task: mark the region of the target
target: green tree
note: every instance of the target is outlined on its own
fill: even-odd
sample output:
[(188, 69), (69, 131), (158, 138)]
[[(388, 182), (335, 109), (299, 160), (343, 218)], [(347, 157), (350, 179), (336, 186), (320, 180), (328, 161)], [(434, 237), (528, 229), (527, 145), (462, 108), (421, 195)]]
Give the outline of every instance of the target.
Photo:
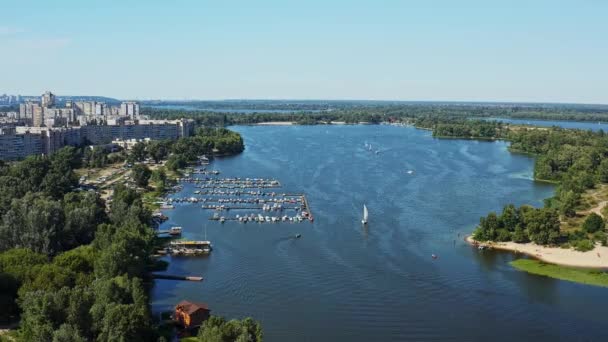
[(146, 166), (142, 164), (135, 164), (132, 169), (131, 172), (133, 179), (138, 186), (142, 187), (146, 187), (151, 176), (151, 172), (149, 168)]
[(576, 214), (575, 208), (580, 198), (580, 195), (571, 190), (564, 193), (562, 193), (561, 200), (560, 212), (564, 215), (568, 217), (574, 217)]
[(592, 214), (588, 215), (583, 224), (583, 229), (588, 233), (594, 233), (598, 231), (602, 231), (605, 227), (605, 223), (603, 218), (595, 213), (590, 213)]
[(143, 142), (137, 142), (133, 147), (130, 154), (130, 157), (135, 161), (141, 162), (145, 159), (147, 155), (146, 150), (146, 144)]
[(14, 200), (8, 212), (4, 215), (0, 229), (0, 250), (4, 250), (12, 248), (29, 248), (36, 252), (53, 255), (62, 250), (63, 250), (62, 232), (65, 220), (63, 210), (60, 203), (38, 194), (27, 193), (21, 200)]

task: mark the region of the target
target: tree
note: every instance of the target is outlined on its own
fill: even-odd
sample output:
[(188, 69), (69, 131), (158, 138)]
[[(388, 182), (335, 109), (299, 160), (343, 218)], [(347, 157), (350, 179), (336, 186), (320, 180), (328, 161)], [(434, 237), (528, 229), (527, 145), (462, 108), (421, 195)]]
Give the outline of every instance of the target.
[(204, 342), (246, 341), (251, 342), (261, 342), (263, 339), (263, 333), (260, 324), (249, 317), (242, 320), (233, 320), (227, 321), (222, 317), (212, 316), (202, 324), (197, 337), (199, 341)]
[(135, 161), (141, 162), (142, 161), (146, 158), (146, 144), (143, 142), (137, 142), (133, 147), (131, 151), (130, 156)]
[(600, 164), (598, 168), (598, 175), (600, 182), (607, 183), (608, 183), (608, 159), (603, 159)]
[(83, 342), (87, 341), (80, 335), (80, 333), (76, 327), (70, 324), (62, 324), (53, 334), (53, 338), (52, 342)]
[(165, 159), (168, 154), (169, 150), (167, 146), (168, 144), (167, 142), (161, 141), (152, 141), (148, 144), (147, 149), (149, 154), (155, 161), (157, 163)]
[(151, 176), (151, 172), (149, 168), (146, 166), (142, 164), (136, 164), (138, 165), (134, 165), (131, 172), (133, 179), (138, 186), (142, 187), (146, 187)]
[(510, 232), (514, 231), (516, 227), (519, 222), (519, 214), (517, 208), (512, 204), (508, 204), (510, 205), (505, 206), (501, 215), (500, 220), (505, 228)]
[(583, 224), (583, 229), (588, 233), (595, 233), (595, 232), (603, 230), (605, 228), (605, 224), (604, 219), (600, 216), (594, 213), (591, 213), (585, 220)]
[(28, 193), (21, 200), (14, 200), (8, 212), (4, 215), (0, 229), (0, 250), (4, 250), (12, 248), (29, 248), (36, 252), (43, 253), (47, 255), (53, 255), (62, 250), (64, 241), (62, 241), (62, 232), (65, 220), (64, 213), (60, 203), (39, 194)]
[(185, 167), (186, 167), (187, 163), (187, 162), (186, 158), (182, 155), (177, 155), (173, 154), (175, 155), (171, 155), (167, 161), (166, 166), (169, 170), (176, 171)]
[(568, 217), (574, 217), (576, 214), (575, 208), (580, 198), (579, 194), (570, 190), (562, 194), (561, 201), (560, 212), (564, 215)]
[(90, 243), (94, 237), (95, 231), (98, 225), (107, 221), (107, 217), (104, 209), (105, 206), (99, 195), (93, 192), (82, 192), (78, 193), (72, 192), (65, 195), (63, 201), (63, 205), (65, 216), (65, 225), (63, 230), (64, 248), (67, 249), (73, 248), (81, 245)]

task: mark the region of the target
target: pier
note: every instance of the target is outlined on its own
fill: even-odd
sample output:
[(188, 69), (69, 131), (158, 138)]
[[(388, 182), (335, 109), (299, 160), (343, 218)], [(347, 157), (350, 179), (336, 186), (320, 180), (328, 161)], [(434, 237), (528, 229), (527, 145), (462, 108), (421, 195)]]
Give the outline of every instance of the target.
[(199, 276), (182, 276), (174, 275), (158, 274), (154, 274), (151, 276), (155, 279), (173, 280), (192, 281), (196, 281), (198, 282), (203, 281), (203, 277)]

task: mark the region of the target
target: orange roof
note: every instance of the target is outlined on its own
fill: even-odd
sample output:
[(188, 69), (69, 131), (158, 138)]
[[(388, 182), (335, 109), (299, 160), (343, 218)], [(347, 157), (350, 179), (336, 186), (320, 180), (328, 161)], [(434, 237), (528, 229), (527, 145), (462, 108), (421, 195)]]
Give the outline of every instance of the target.
[(196, 303), (184, 300), (182, 301), (176, 305), (176, 310), (179, 306), (185, 312), (190, 315), (197, 311), (201, 309), (206, 311), (210, 311), (207, 304), (205, 303)]

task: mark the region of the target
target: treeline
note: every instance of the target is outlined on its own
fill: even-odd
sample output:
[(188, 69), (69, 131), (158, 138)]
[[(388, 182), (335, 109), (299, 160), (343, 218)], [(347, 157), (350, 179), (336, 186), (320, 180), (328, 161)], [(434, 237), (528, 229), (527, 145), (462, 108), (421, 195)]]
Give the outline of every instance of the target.
[(156, 119), (172, 119), (187, 118), (195, 120), (199, 126), (212, 127), (223, 127), (233, 125), (247, 125), (274, 121), (283, 122), (295, 122), (296, 124), (307, 125), (324, 124), (333, 121), (337, 121), (349, 123), (357, 123), (361, 122), (378, 123), (385, 121), (386, 115), (382, 113), (370, 112), (358, 110), (338, 111), (308, 112), (296, 112), (284, 113), (280, 112), (272, 113), (252, 113), (248, 114), (238, 113), (221, 113), (209, 111), (186, 111), (167, 109), (143, 108), (142, 113)]
[(471, 120), (427, 116), (414, 119), (413, 122), (418, 128), (431, 129), (434, 137), (474, 138), (477, 139), (501, 139), (506, 137), (509, 131), (508, 126), (499, 121)]
[[(221, 113), (216, 111), (203, 109), (187, 110), (151, 107), (142, 107), (142, 113), (156, 119), (167, 119), (190, 118), (196, 120), (201, 125), (210, 127), (252, 124), (274, 121), (287, 121), (302, 124), (323, 124), (332, 121), (341, 121), (349, 123), (367, 122), (372, 123), (391, 121), (401, 121), (428, 117), (445, 119), (452, 118), (484, 118), (488, 117), (521, 118), (552, 120), (608, 121), (608, 106), (598, 105), (525, 104), (459, 103), (382, 102), (364, 101), (350, 102), (346, 101), (340, 102), (329, 101), (320, 103), (314, 106), (308, 104), (300, 106), (281, 102), (264, 104), (264, 109), (279, 110), (289, 112), (258, 112), (250, 113), (228, 112)], [(259, 103), (251, 103), (240, 101), (236, 107), (222, 102), (217, 109), (225, 110), (236, 109), (246, 109), (254, 111), (261, 108)], [(202, 106), (206, 108), (216, 108), (211, 106)]]
[[(558, 184), (554, 197), (545, 200), (545, 208), (539, 209), (547, 221), (545, 225), (540, 225), (540, 236), (534, 229), (530, 230), (524, 215), (514, 215), (521, 218), (520, 225), (524, 234), (518, 233), (509, 226), (502, 231), (501, 218), (495, 219), (496, 214), (492, 213), (481, 221), (476, 233), (480, 239), (506, 241), (533, 241), (540, 244), (553, 244), (568, 241), (574, 245), (589, 246), (592, 240), (605, 243), (606, 238), (603, 230), (586, 235), (584, 231), (572, 234), (559, 234), (559, 230), (555, 231), (552, 218), (561, 216), (574, 217), (582, 195), (586, 190), (594, 188), (598, 183), (608, 183), (608, 136), (602, 131), (597, 132), (580, 130), (563, 129), (558, 127), (547, 128), (513, 127), (496, 122), (473, 120), (461, 120), (443, 121), (439, 119), (433, 122), (429, 120), (420, 120), (420, 124), (432, 127), (434, 136), (450, 136), (459, 137), (508, 139), (511, 143), (509, 150), (528, 153), (536, 155), (534, 170), (534, 179), (552, 181)], [(493, 224), (488, 227), (487, 222), (497, 222), (498, 226)]]

